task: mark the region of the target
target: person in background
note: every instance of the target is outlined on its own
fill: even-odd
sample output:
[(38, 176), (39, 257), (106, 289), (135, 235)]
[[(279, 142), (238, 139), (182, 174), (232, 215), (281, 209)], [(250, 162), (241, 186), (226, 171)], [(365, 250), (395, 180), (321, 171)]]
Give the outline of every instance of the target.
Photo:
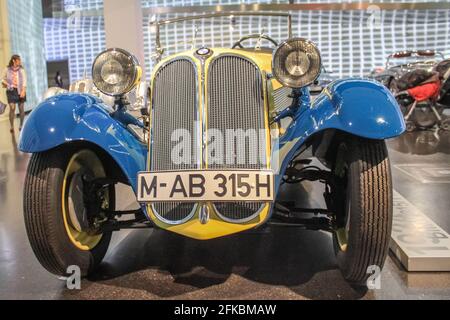
[(27, 77), (24, 69), (22, 66), (21, 59), (19, 55), (13, 55), (7, 67), (4, 71), (1, 78), (2, 86), (7, 89), (7, 96), (8, 104), (10, 108), (9, 118), (11, 127), (10, 132), (14, 134), (14, 125), (16, 106), (19, 105), (20, 121), (20, 130), (22, 129), (24, 121), (25, 116), (24, 107), (26, 100)]
[(60, 71), (57, 71), (55, 78), (55, 82), (56, 84), (59, 88), (63, 88), (64, 87), (62, 77), (60, 73)]

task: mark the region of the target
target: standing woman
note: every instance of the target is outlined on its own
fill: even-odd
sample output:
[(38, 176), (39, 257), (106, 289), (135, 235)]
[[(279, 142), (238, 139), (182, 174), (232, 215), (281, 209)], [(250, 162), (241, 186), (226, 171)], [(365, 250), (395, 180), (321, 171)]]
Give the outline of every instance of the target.
[(20, 129), (21, 131), (24, 122), (25, 114), (24, 109), (24, 105), (26, 101), (26, 97), (27, 79), (25, 71), (22, 66), (21, 59), (19, 55), (13, 55), (7, 67), (4, 71), (2, 77), (2, 86), (7, 89), (7, 98), (10, 109), (9, 117), (11, 126), (10, 132), (14, 134), (14, 126), (15, 114), (16, 106), (19, 105), (20, 121)]
[(60, 71), (57, 71), (55, 78), (55, 82), (56, 84), (59, 88), (63, 88), (64, 86), (61, 74), (60, 75)]

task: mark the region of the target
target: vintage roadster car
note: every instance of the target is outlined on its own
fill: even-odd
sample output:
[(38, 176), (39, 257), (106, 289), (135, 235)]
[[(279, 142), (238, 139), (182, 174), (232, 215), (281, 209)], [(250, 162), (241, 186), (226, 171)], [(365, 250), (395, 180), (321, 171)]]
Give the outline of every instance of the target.
[[(113, 109), (97, 97), (88, 94), (66, 93), (53, 96), (41, 103), (29, 117), (21, 135), (20, 150), (32, 154), (27, 174), (24, 196), (24, 212), (27, 231), (33, 249), (41, 264), (52, 273), (64, 276), (68, 266), (78, 265), (85, 276), (92, 273), (103, 259), (114, 231), (127, 228), (158, 228), (199, 240), (210, 240), (273, 224), (280, 226), (294, 226), (330, 232), (333, 236), (337, 262), (346, 280), (356, 285), (364, 285), (373, 268), (382, 268), (388, 252), (393, 210), (390, 166), (385, 140), (402, 134), (405, 129), (403, 118), (395, 99), (385, 87), (375, 81), (359, 79), (333, 81), (312, 104), (308, 87), (318, 78), (322, 66), (320, 53), (316, 45), (305, 39), (292, 37), (291, 15), (266, 13), (220, 13), (155, 22), (158, 62), (151, 74), (149, 105), (142, 109), (142, 119), (129, 115), (124, 95), (137, 85), (142, 73), (138, 62), (132, 55), (121, 49), (110, 49), (100, 54), (93, 63), (92, 74), (94, 85), (105, 94), (116, 98)], [(228, 16), (271, 15), (286, 17), (289, 23), (289, 38), (281, 43), (264, 34), (245, 36), (231, 48), (210, 48), (205, 45), (165, 57), (159, 34), (164, 25), (183, 21)], [(298, 208), (293, 203), (278, 201), (279, 188), (285, 183), (295, 185), (307, 180), (323, 183), (327, 208), (319, 209)], [(119, 182), (131, 186), (140, 205), (140, 210), (120, 211), (115, 210), (115, 187)], [(322, 163), (322, 167), (311, 166), (311, 157), (304, 156), (307, 151)], [(247, 47), (246, 41), (257, 41), (257, 46)], [(136, 127), (146, 134), (137, 136)], [(272, 48), (261, 46), (266, 40)]]

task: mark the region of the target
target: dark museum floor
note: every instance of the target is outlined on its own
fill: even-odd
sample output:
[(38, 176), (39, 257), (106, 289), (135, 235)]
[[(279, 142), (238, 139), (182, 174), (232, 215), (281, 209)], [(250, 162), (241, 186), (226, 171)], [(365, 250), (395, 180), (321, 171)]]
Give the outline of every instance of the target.
[[(10, 135), (7, 121), (0, 122), (0, 299), (265, 299), (450, 299), (450, 273), (408, 273), (391, 253), (383, 272), (380, 290), (357, 292), (346, 283), (338, 270), (331, 243), (331, 238), (327, 233), (274, 228), (264, 231), (254, 232), (208, 242), (198, 242), (160, 231), (148, 230), (116, 233), (108, 254), (95, 276), (82, 282), (82, 291), (70, 291), (65, 288), (65, 282), (49, 274), (39, 265), (30, 248), (25, 232), (22, 211), (22, 187), (29, 157), (16, 149), (17, 139)], [(407, 171), (408, 165), (437, 165), (441, 168), (448, 168), (444, 174), (450, 174), (450, 132), (441, 133), (439, 139), (431, 132), (424, 131), (410, 134), (389, 142), (396, 191), (411, 202), (450, 234), (450, 178), (446, 181), (436, 177), (437, 181), (425, 183)], [(132, 205), (132, 196), (121, 192), (121, 206), (126, 207)], [(304, 186), (309, 193), (317, 196), (320, 190), (315, 190), (310, 186)], [(286, 197), (293, 191), (285, 190)], [(313, 200), (308, 204), (317, 205)]]

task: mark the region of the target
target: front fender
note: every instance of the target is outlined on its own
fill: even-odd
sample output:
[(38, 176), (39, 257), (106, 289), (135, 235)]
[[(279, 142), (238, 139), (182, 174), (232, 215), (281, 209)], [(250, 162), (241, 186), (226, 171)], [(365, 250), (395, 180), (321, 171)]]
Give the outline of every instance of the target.
[(315, 102), (312, 106), (311, 111), (312, 115), (318, 123), (323, 122), (323, 126), (328, 129), (332, 128), (344, 131), (354, 135), (370, 139), (387, 139), (399, 136), (404, 132), (406, 128), (403, 116), (396, 100), (389, 90), (378, 82), (360, 79), (353, 79), (349, 80), (342, 80), (335, 82), (327, 88), (324, 92)]
[(112, 109), (102, 104), (99, 99), (89, 95), (79, 94), (63, 94), (53, 97), (43, 102), (31, 113), (22, 131), (19, 148), (24, 153), (38, 153), (46, 151), (70, 142), (85, 141), (92, 143), (106, 151), (116, 162), (128, 179), (130, 184), (136, 192), (137, 188), (137, 173), (145, 169), (148, 148), (132, 135), (125, 127), (110, 116)]
[(370, 139), (384, 140), (401, 135), (406, 130), (404, 119), (396, 100), (387, 88), (374, 81), (361, 79), (338, 80), (329, 85), (324, 91), (309, 107), (301, 107), (284, 135), (280, 138), (278, 147), (275, 148), (273, 156), (277, 158), (279, 164), (277, 168), (278, 177), (277, 186), (281, 184), (281, 178), (290, 162), (304, 143), (311, 137), (320, 132), (330, 129), (336, 129), (357, 136)]

